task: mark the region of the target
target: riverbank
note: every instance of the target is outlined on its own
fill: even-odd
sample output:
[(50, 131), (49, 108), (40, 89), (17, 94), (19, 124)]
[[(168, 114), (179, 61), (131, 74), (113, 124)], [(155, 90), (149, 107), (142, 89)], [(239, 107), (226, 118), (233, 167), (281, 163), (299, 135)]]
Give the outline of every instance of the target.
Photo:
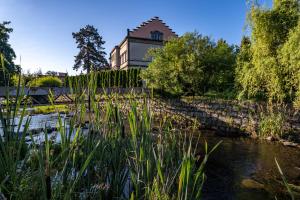
[(171, 116), (178, 116), (184, 119), (193, 121), (196, 120), (199, 124), (199, 129), (208, 129), (216, 131), (222, 136), (237, 137), (244, 136), (269, 140), (276, 140), (281, 142), (285, 145), (292, 146), (297, 146), (300, 142), (300, 113), (291, 106), (289, 105), (273, 105), (271, 106), (263, 102), (256, 102), (231, 100), (200, 98), (192, 98), (187, 97), (179, 99), (155, 99), (151, 101), (151, 105), (156, 113), (161, 116), (167, 113)]

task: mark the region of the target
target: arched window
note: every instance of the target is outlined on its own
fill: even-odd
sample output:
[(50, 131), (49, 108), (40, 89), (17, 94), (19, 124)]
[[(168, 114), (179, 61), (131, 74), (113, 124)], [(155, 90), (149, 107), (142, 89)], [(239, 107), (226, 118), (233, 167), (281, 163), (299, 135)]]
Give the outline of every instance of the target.
[(151, 39), (153, 40), (162, 41), (163, 39), (163, 33), (159, 31), (152, 31), (151, 34)]

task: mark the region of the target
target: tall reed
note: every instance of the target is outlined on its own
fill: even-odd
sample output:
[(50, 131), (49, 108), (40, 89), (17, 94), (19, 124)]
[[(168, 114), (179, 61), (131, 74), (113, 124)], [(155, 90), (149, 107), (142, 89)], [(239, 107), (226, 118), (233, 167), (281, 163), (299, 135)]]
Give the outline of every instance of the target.
[[(41, 143), (34, 142), (34, 138), (29, 129), (30, 117), (27, 117), (24, 127), (21, 132), (21, 128), (25, 116), (26, 104), (21, 105), (23, 99), (22, 90), (19, 84), (18, 90), (21, 94), (14, 97), (7, 96), (5, 105), (1, 103), (0, 117), (3, 134), (0, 138), (0, 191), (7, 199), (33, 199), (38, 197), (42, 199), (149, 199), (200, 199), (203, 185), (205, 181), (204, 167), (210, 154), (215, 148), (210, 151), (206, 147), (206, 153), (199, 159), (198, 155), (199, 143), (191, 134), (184, 134), (174, 130), (171, 123), (164, 123), (154, 124), (154, 116), (146, 98), (141, 101), (132, 99), (126, 102), (119, 102), (118, 95), (105, 96), (105, 101), (101, 101), (97, 92), (97, 76), (90, 73), (87, 86), (81, 84), (87, 80), (73, 79), (71, 91), (74, 98), (73, 115), (68, 121), (58, 113), (58, 119), (56, 136), (60, 138), (59, 142), (54, 141), (44, 132), (45, 141)], [(31, 141), (28, 145), (25, 141), (26, 135), (30, 135)], [(90, 96), (90, 109), (87, 109), (87, 100)], [(54, 104), (53, 95), (49, 95), (50, 102)], [(158, 131), (153, 131), (153, 126), (159, 126)], [(15, 123), (18, 116), (19, 122), (15, 127)], [(88, 126), (86, 130), (83, 126)]]

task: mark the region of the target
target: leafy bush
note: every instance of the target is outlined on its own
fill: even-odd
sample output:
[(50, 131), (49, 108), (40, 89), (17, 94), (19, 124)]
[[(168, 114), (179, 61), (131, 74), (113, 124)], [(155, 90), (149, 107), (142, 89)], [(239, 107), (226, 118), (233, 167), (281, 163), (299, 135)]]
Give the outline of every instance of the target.
[(149, 54), (153, 59), (146, 70), (142, 71), (141, 76), (146, 82), (148, 87), (161, 90), (174, 95), (202, 95), (208, 91), (213, 90), (218, 92), (222, 92), (229, 88), (233, 90), (234, 82), (234, 72), (237, 49), (233, 46), (228, 44), (223, 40), (221, 39), (216, 43), (208, 37), (206, 37), (195, 32), (193, 33), (187, 33), (178, 38), (174, 38), (170, 41), (162, 48), (157, 48), (149, 50)]
[(33, 87), (60, 87), (62, 86), (62, 82), (59, 78), (50, 76), (46, 76), (44, 77), (40, 77), (33, 80), (28, 83), (28, 86)]
[(21, 75), (21, 76), (17, 74), (14, 74), (11, 78), (12, 85), (14, 86), (18, 86), (20, 82), (20, 86), (24, 86), (25, 84), (25, 80), (24, 76)]

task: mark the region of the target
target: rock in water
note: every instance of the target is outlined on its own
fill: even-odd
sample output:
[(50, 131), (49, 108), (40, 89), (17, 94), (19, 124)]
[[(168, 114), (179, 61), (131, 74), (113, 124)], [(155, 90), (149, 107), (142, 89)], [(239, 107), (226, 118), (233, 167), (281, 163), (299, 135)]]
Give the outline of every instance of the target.
[(243, 188), (252, 189), (264, 189), (264, 185), (252, 179), (243, 179), (241, 183), (241, 185)]
[(275, 141), (276, 139), (272, 136), (270, 136), (266, 138), (266, 140), (271, 141)]
[(285, 146), (296, 147), (297, 145), (297, 144), (292, 142), (286, 141), (284, 141), (283, 144)]

